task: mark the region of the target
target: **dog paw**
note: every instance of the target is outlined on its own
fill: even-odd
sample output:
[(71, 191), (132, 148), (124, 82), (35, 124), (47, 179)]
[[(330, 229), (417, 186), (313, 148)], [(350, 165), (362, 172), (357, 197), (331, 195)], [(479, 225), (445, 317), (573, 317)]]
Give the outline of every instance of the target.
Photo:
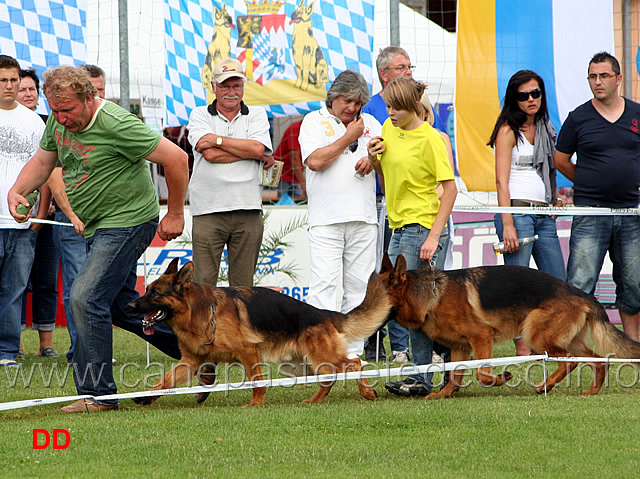
[(195, 396), (196, 400), (198, 404), (203, 403), (208, 397), (210, 393), (209, 392), (205, 392), (203, 393), (197, 393)]
[(508, 381), (512, 379), (513, 377), (512, 373), (511, 373), (508, 371), (503, 371), (501, 374), (502, 379), (503, 383)]
[(158, 397), (152, 396), (147, 396), (149, 397), (144, 397), (132, 398), (132, 399), (136, 404), (141, 405), (149, 405), (153, 403), (157, 398)]

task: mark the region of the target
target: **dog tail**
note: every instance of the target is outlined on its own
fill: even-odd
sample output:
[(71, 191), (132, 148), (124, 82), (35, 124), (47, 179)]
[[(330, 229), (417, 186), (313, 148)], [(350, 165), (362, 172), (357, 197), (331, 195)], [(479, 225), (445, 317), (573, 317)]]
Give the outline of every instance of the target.
[(334, 323), (337, 329), (346, 336), (347, 340), (351, 341), (358, 340), (369, 337), (381, 327), (386, 321), (391, 309), (391, 303), (384, 285), (378, 274), (374, 272), (369, 279), (365, 298), (361, 304), (350, 312), (335, 319)]
[(601, 304), (597, 311), (594, 311), (588, 316), (587, 321), (591, 329), (592, 338), (595, 344), (595, 349), (604, 356), (613, 354), (616, 358), (635, 359), (640, 359), (640, 343), (633, 340), (626, 334), (620, 330), (609, 321)]

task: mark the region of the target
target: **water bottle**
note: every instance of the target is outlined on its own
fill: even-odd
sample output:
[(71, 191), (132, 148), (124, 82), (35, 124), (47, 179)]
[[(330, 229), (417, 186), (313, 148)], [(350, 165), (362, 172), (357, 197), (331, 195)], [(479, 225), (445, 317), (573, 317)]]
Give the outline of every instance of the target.
[[(534, 241), (538, 240), (539, 236), (535, 235), (531, 237), (519, 238), (518, 240), (519, 246), (523, 246), (533, 242)], [(505, 253), (505, 246), (504, 242), (498, 242), (493, 245), (494, 253), (497, 255)]]
[(33, 206), (37, 200), (39, 194), (39, 190), (36, 190), (28, 194), (25, 198), (29, 204), (27, 208), (21, 203), (17, 205), (16, 210), (17, 213), (23, 215), (27, 215), (29, 211)]

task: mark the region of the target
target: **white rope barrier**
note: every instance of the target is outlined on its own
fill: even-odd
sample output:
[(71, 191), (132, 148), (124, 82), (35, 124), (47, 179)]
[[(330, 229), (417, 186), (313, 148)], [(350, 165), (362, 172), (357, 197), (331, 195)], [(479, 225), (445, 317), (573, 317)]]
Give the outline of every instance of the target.
[(565, 206), (562, 207), (546, 206), (516, 207), (507, 207), (483, 205), (475, 205), (473, 206), (454, 206), (452, 211), (456, 212), (479, 213), (505, 213), (528, 214), (545, 214), (563, 216), (600, 216), (623, 215), (640, 215), (640, 208), (623, 208), (589, 207)]
[[(488, 367), (505, 366), (538, 361), (542, 361), (545, 384), (547, 376), (546, 361), (559, 362), (578, 362), (591, 363), (596, 362), (619, 363), (640, 363), (640, 359), (600, 358), (578, 357), (549, 357), (546, 353), (529, 356), (517, 356), (456, 362), (438, 363), (418, 366), (408, 365), (394, 368), (380, 369), (365, 369), (355, 372), (326, 374), (307, 376), (264, 379), (259, 381), (246, 381), (231, 383), (223, 383), (211, 386), (196, 386), (149, 391), (141, 391), (100, 396), (82, 395), (34, 399), (0, 403), (0, 411), (8, 410), (87, 399), (99, 401), (140, 398), (141, 397), (192, 394), (206, 392), (212, 393), (251, 389), (258, 387), (289, 387), (316, 383), (337, 382), (344, 382), (348, 380), (367, 379), (389, 379), (393, 376), (405, 376), (418, 373), (430, 373), (467, 370)], [(7, 373), (12, 369), (6, 367)]]
[[(31, 218), (27, 221), (34, 223), (50, 224), (53, 225), (64, 226), (73, 227), (73, 224), (43, 219)], [(0, 215), (0, 219), (10, 220), (14, 220), (15, 219), (11, 216), (4, 215)]]

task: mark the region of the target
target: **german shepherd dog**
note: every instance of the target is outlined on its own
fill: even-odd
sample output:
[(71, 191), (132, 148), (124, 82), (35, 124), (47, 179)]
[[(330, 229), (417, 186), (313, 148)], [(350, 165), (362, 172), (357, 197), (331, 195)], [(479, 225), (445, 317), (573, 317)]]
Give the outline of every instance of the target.
[[(271, 289), (258, 287), (235, 287), (217, 288), (209, 284), (192, 282), (194, 268), (192, 262), (187, 262), (179, 271), (176, 257), (162, 276), (149, 285), (144, 295), (129, 304), (133, 311), (146, 314), (142, 325), (146, 334), (153, 334), (153, 326), (164, 320), (176, 334), (182, 355), (181, 359), (151, 390), (156, 390), (175, 387), (195, 374), (201, 365), (222, 362), (240, 361), (252, 381), (263, 379), (261, 362), (306, 358), (318, 374), (361, 370), (360, 359), (347, 359), (346, 342), (368, 337), (386, 321), (391, 306), (383, 284), (377, 274), (371, 274), (363, 303), (347, 314), (319, 309)], [(364, 378), (358, 381), (360, 394), (367, 399), (376, 401), (377, 395)], [(254, 388), (249, 406), (263, 405), (266, 387)], [(304, 402), (319, 403), (330, 393), (331, 385), (321, 384), (318, 393)], [(151, 404), (158, 396), (137, 399), (138, 404)], [(209, 393), (197, 394), (198, 403), (204, 401)]]
[(305, 4), (306, 0), (300, 0), (300, 2), (291, 16), (290, 24), (294, 24), (292, 36), (292, 50), (297, 76), (294, 86), (306, 91), (312, 85), (317, 89), (323, 87), (325, 83), (329, 81), (328, 72), (328, 64), (323, 55), (322, 50), (313, 34), (312, 19), (312, 15), (314, 8), (315, 0), (308, 5)]
[[(447, 271), (433, 270), (427, 267), (411, 271), (406, 271), (406, 261), (400, 254), (394, 267), (385, 253), (380, 274), (387, 289), (399, 323), (408, 328), (419, 328), (432, 339), (451, 347), (451, 361), (469, 361), (472, 351), (476, 360), (492, 358), (493, 343), (523, 335), (525, 340), (535, 351), (546, 352), (553, 357), (579, 356), (598, 357), (588, 345), (589, 331), (596, 349), (603, 355), (615, 355), (620, 358), (640, 358), (640, 343), (634, 341), (610, 323), (603, 307), (594, 297), (547, 273), (521, 266), (489, 266)], [(513, 377), (508, 371), (497, 377), (491, 374), (491, 366), (477, 369), (477, 380), (486, 386), (500, 386)], [(450, 381), (440, 392), (428, 394), (428, 398), (449, 398), (460, 388), (463, 372), (450, 371)], [(590, 364), (594, 371), (594, 379), (590, 389), (583, 391), (582, 395), (595, 395), (601, 390), (608, 368), (602, 363)], [(546, 391), (550, 390), (578, 365), (574, 361), (566, 365), (559, 364), (558, 369), (546, 380)], [(535, 386), (537, 394), (545, 392), (545, 381)]]

